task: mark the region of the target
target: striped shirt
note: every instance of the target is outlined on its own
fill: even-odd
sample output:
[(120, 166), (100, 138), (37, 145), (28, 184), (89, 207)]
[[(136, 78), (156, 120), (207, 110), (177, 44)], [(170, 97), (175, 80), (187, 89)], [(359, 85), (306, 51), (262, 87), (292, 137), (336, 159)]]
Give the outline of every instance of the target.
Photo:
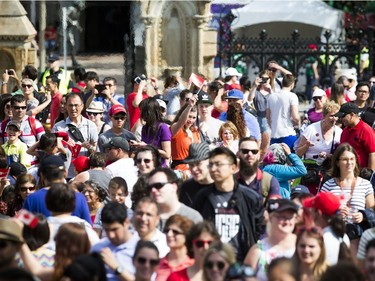
[[(366, 201), (366, 197), (370, 195), (373, 196), (374, 191), (372, 186), (370, 182), (358, 176), (356, 183), (353, 193), (352, 197), (350, 200), (350, 207), (354, 208), (358, 210), (363, 210), (367, 207), (365, 205)], [(341, 188), (336, 182), (334, 178), (324, 183), (323, 188), (322, 186), (321, 192), (331, 192), (337, 196), (344, 195), (345, 198), (350, 198), (351, 188), (350, 186), (345, 187)]]

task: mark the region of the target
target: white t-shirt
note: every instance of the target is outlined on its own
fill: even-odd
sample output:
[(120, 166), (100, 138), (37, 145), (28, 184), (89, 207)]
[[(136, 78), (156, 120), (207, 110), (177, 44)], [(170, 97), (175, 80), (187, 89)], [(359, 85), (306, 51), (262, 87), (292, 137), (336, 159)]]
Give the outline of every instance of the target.
[(200, 120), (199, 126), (203, 133), (207, 132), (207, 134), (211, 141), (217, 140), (220, 138), (219, 134), (219, 130), (222, 124), (224, 124), (224, 122), (215, 118), (210, 117), (207, 121), (202, 121)]
[[(332, 136), (329, 140), (324, 140), (321, 126), (321, 122), (316, 122), (308, 126), (303, 133), (303, 136), (308, 140), (314, 144), (314, 146), (312, 146), (306, 151), (305, 156), (306, 159), (315, 159), (318, 164), (322, 163), (324, 159), (320, 158), (314, 158), (313, 156), (318, 154), (324, 152), (330, 153), (332, 145)], [(335, 129), (334, 144), (339, 144), (342, 131), (342, 129), (335, 125), (334, 131)]]
[(296, 94), (289, 91), (280, 90), (281, 91), (270, 94), (267, 105), (267, 109), (270, 109), (271, 129), (271, 138), (277, 138), (286, 137), (292, 135), (296, 135), (291, 118), (291, 106), (298, 106), (298, 98)]

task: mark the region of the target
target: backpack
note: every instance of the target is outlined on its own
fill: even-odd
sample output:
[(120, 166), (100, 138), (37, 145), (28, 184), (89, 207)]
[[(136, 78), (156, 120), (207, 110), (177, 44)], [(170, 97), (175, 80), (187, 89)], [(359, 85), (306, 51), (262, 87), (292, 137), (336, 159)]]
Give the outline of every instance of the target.
[[(35, 136), (36, 140), (38, 140), (36, 126), (35, 118), (34, 118), (30, 116), (28, 118), (29, 125), (31, 129), (32, 134)], [(3, 134), (2, 139), (3, 143), (5, 143), (4, 132), (5, 134), (6, 126), (10, 120), (8, 117), (8, 119), (2, 122), (1, 125), (1, 131)], [(22, 142), (22, 138), (20, 135), (20, 139)]]
[(263, 172), (262, 170), (261, 187), (263, 198), (263, 203), (265, 202), (268, 196), (270, 188), (272, 177), (272, 175), (266, 172)]

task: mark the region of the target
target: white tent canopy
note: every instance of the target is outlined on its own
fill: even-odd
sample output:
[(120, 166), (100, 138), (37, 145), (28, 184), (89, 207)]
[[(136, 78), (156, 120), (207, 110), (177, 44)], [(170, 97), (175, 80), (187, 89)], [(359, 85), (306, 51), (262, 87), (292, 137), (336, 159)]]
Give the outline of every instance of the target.
[(233, 29), (237, 29), (242, 27), (264, 23), (273, 22), (296, 22), (316, 26), (334, 31), (342, 27), (343, 12), (333, 8), (319, 0), (294, 0), (290, 1), (280, 0), (273, 1), (269, 0), (252, 0), (244, 7), (234, 10), (233, 14), (239, 17), (233, 24)]

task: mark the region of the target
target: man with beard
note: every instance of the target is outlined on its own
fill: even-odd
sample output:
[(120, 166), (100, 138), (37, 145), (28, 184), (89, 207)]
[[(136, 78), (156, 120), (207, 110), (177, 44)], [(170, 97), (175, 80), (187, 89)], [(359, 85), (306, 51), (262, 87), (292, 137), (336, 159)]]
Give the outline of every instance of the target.
[(239, 167), (240, 167), (239, 171), (236, 176), (239, 183), (248, 187), (259, 193), (263, 198), (264, 205), (270, 199), (281, 198), (280, 191), (280, 185), (277, 179), (268, 173), (262, 171), (258, 168), (260, 160), (260, 150), (259, 145), (257, 141), (254, 137), (247, 137), (240, 140), (239, 145), (239, 149), (237, 153), (237, 157), (240, 161)]

